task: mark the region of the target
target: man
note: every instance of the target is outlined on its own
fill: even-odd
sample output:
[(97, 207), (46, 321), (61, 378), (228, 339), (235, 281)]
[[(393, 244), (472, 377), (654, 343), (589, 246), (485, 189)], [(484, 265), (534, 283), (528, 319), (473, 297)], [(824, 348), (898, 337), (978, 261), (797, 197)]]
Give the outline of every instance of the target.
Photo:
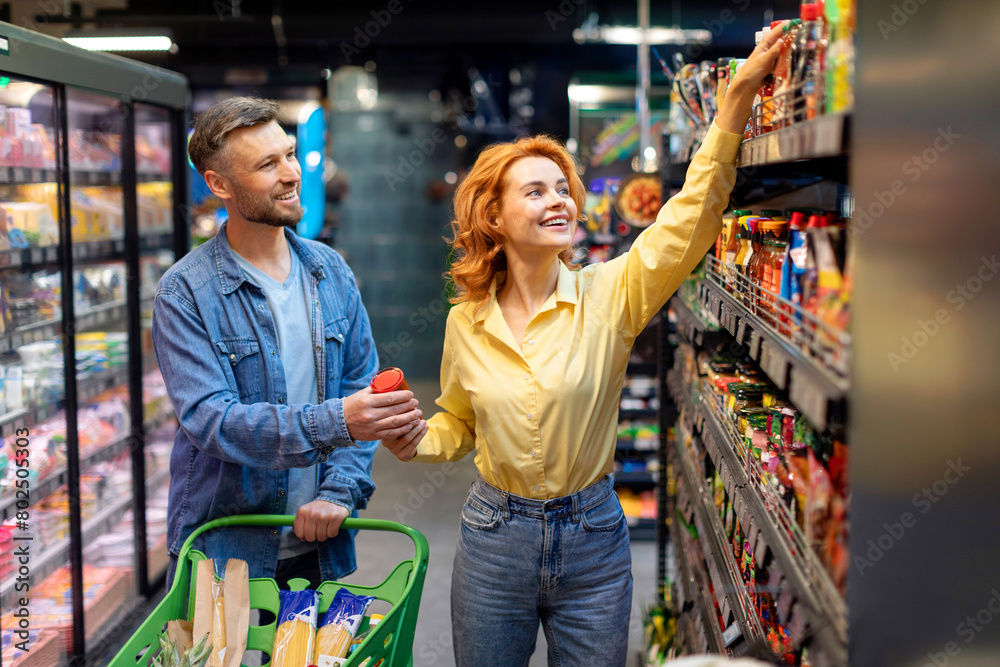
[(215, 237), (191, 252), (166, 272), (159, 284), (153, 312), (153, 340), (160, 368), (180, 424), (171, 458), (168, 533), (172, 580), (178, 552), (191, 532), (213, 518), (243, 514), (295, 514), (294, 528), (230, 528), (206, 532), (194, 546), (214, 559), (240, 558), (248, 562), (251, 577), (275, 577), (283, 588), (289, 578), (303, 577), (314, 585), (348, 575), (356, 568), (353, 535), (340, 529), (343, 520), (365, 506), (375, 488), (369, 476), (377, 440), (407, 432), (422, 416), (410, 391), (373, 394), (367, 384), (379, 365), (368, 318), (352, 273), (338, 254), (322, 244), (300, 238), (286, 228), (296, 225), (304, 213), (298, 197), (301, 173), (291, 140), (277, 122), (277, 104), (269, 100), (236, 97), (223, 101), (197, 117), (189, 145), (190, 158), (214, 195), (224, 202), (229, 218)]

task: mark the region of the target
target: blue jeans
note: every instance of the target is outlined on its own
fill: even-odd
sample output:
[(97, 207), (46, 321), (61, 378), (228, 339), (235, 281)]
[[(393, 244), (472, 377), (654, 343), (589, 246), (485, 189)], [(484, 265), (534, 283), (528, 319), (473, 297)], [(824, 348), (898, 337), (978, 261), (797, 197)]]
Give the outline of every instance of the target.
[(527, 666), (534, 650), (540, 620), (548, 643), (548, 665), (598, 665), (605, 667), (625, 666), (632, 593), (631, 560), (628, 528), (610, 476), (570, 496), (541, 501), (511, 495), (478, 478), (473, 484), (462, 513), (462, 526), (453, 568), (451, 601), (455, 656), (458, 667), (501, 665), (508, 667)]

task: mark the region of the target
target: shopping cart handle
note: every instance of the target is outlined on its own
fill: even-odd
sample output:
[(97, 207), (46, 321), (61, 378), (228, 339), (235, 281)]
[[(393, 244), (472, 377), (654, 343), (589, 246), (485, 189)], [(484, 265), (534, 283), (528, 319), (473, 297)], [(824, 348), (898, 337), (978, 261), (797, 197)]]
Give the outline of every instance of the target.
[[(188, 568), (187, 556), (198, 536), (212, 529), (233, 526), (293, 526), (295, 515), (236, 515), (213, 520), (194, 530), (184, 543), (178, 557), (178, 569)], [(414, 569), (426, 568), (430, 546), (423, 534), (409, 526), (386, 520), (376, 519), (346, 518), (342, 524), (342, 528), (358, 530), (371, 530), (400, 533), (409, 537), (414, 544), (415, 550), (413, 561)], [(175, 576), (172, 588), (177, 585), (180, 578)]]

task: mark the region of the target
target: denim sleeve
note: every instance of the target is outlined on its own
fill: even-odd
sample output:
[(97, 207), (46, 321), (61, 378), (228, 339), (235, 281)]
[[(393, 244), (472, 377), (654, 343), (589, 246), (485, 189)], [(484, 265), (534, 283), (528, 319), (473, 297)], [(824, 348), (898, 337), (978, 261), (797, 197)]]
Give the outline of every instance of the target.
[[(375, 488), (371, 475), (373, 460), (379, 441), (358, 441), (357, 447), (339, 448), (332, 452), (327, 462), (325, 476), (320, 484), (317, 498), (340, 504), (351, 511), (364, 509)], [(348, 270), (350, 297), (348, 313), (349, 325), (343, 348), (345, 356), (339, 394), (341, 398), (349, 396), (367, 387), (379, 364), (376, 347), (373, 339), (369, 320), (353, 277)]]
[(181, 426), (196, 447), (215, 458), (253, 468), (275, 470), (309, 466), (326, 460), (337, 448), (353, 445), (343, 421), (342, 399), (332, 399), (317, 405), (301, 405), (289, 406), (266, 403), (243, 404), (231, 389), (196, 307), (181, 294), (162, 292), (156, 296), (153, 313), (152, 335), (157, 358), (167, 391)]

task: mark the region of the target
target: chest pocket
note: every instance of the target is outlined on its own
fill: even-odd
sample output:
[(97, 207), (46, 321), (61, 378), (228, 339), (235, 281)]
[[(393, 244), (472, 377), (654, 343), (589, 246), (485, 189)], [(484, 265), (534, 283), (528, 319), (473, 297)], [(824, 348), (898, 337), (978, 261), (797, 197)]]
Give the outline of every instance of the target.
[(326, 359), (326, 380), (328, 384), (332, 379), (335, 386), (339, 386), (344, 364), (344, 343), (347, 336), (348, 322), (347, 318), (341, 317), (330, 320), (324, 324), (324, 331)]
[(260, 361), (260, 350), (258, 341), (250, 339), (220, 339), (215, 344), (220, 354), (223, 367), (230, 367), (230, 374), (226, 374), (230, 382), (230, 388), (237, 391), (242, 402), (254, 402), (259, 399), (262, 388), (262, 371)]

